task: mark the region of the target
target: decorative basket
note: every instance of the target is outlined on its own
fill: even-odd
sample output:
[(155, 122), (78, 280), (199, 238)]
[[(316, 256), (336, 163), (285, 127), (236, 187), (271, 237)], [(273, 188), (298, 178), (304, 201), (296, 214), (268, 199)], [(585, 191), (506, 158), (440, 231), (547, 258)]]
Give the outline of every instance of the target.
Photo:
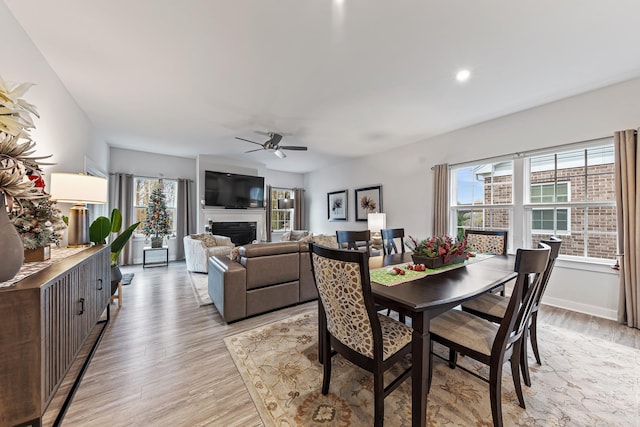
[(24, 249), (24, 262), (39, 262), (44, 261), (50, 259), (51, 254), (50, 249), (50, 245), (45, 246), (32, 249)]
[(422, 255), (411, 254), (414, 264), (423, 264), (426, 268), (433, 269), (449, 265), (461, 263), (466, 260), (466, 254), (458, 255), (451, 255), (447, 263), (444, 263), (443, 257), (432, 258)]

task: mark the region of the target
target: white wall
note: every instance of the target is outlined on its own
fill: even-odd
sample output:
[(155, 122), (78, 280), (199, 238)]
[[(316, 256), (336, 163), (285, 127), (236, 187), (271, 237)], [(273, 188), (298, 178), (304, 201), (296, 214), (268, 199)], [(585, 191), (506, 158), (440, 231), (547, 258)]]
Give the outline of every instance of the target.
[[(338, 229), (366, 229), (366, 223), (355, 222), (354, 189), (382, 183), (383, 205), (388, 227), (404, 227), (407, 234), (425, 238), (432, 233), (433, 174), (430, 167), (443, 163), (456, 163), (609, 136), (616, 130), (640, 127), (640, 78), (629, 81), (463, 129), (386, 152), (361, 158), (310, 173), (305, 176), (305, 187), (307, 191), (310, 228), (313, 232), (333, 233)], [(607, 266), (601, 266), (590, 272), (573, 264), (559, 263), (553, 275), (544, 302), (608, 318), (615, 318), (618, 298), (617, 287), (618, 276)], [(326, 192), (349, 189), (349, 222), (328, 222)]]
[[(104, 172), (108, 171), (108, 147), (105, 141), (95, 130), (92, 124), (63, 85), (55, 73), (7, 8), (4, 2), (0, 2), (0, 47), (1, 68), (0, 75), (6, 82), (20, 83), (27, 82), (35, 84), (23, 97), (29, 102), (37, 107), (40, 118), (34, 118), (35, 129), (31, 133), (36, 145), (35, 156), (53, 155), (48, 161), (56, 164), (43, 167), (47, 192), (52, 192), (49, 183), (50, 172), (68, 172), (77, 173), (85, 171), (85, 163), (90, 163), (96, 168)], [(60, 202), (59, 206), (64, 214), (68, 215), (70, 204)], [(66, 245), (66, 237), (62, 244)]]
[(35, 118), (36, 129), (31, 133), (36, 144), (36, 155), (52, 155), (51, 161), (57, 164), (44, 168), (47, 178), (51, 171), (84, 172), (85, 155), (89, 157), (105, 172), (108, 168), (108, 146), (95, 131), (91, 123), (62, 84), (55, 73), (11, 14), (4, 2), (0, 2), (0, 40), (0, 56), (2, 60), (0, 74), (4, 80), (17, 83), (28, 82), (36, 84), (25, 94), (25, 99), (36, 106), (41, 118)]

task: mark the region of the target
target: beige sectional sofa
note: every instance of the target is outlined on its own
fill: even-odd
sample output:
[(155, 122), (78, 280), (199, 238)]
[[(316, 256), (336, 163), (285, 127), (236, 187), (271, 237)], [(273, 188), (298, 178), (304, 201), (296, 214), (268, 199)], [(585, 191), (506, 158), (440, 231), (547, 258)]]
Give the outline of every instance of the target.
[[(210, 297), (225, 321), (230, 322), (276, 309), (312, 300), (317, 298), (317, 292), (312, 275), (307, 241), (293, 242), (261, 243), (251, 244), (239, 247), (237, 259), (233, 260), (223, 256), (214, 256), (209, 258), (208, 287)], [(330, 238), (319, 243), (329, 246), (336, 243)]]

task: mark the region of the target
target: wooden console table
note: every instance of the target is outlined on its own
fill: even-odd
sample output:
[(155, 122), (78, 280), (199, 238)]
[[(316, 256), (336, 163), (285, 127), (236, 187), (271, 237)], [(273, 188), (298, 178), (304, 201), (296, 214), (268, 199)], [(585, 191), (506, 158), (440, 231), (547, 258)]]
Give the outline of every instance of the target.
[[(54, 425), (59, 425), (109, 321), (110, 283), (110, 250), (108, 246), (98, 245), (81, 251), (51, 264), (8, 287), (0, 288), (0, 397), (0, 426), (40, 426), (44, 413), (86, 340), (97, 324), (102, 323), (100, 331), (59, 413)], [(106, 319), (101, 320), (106, 310)]]

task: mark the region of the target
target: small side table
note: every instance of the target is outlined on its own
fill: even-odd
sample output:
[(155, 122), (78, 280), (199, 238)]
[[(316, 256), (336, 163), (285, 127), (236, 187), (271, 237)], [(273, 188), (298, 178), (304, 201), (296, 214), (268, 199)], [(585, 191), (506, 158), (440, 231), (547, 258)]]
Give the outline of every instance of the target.
[(149, 247), (145, 247), (143, 250), (143, 268), (150, 267), (168, 266), (168, 247), (154, 248)]

